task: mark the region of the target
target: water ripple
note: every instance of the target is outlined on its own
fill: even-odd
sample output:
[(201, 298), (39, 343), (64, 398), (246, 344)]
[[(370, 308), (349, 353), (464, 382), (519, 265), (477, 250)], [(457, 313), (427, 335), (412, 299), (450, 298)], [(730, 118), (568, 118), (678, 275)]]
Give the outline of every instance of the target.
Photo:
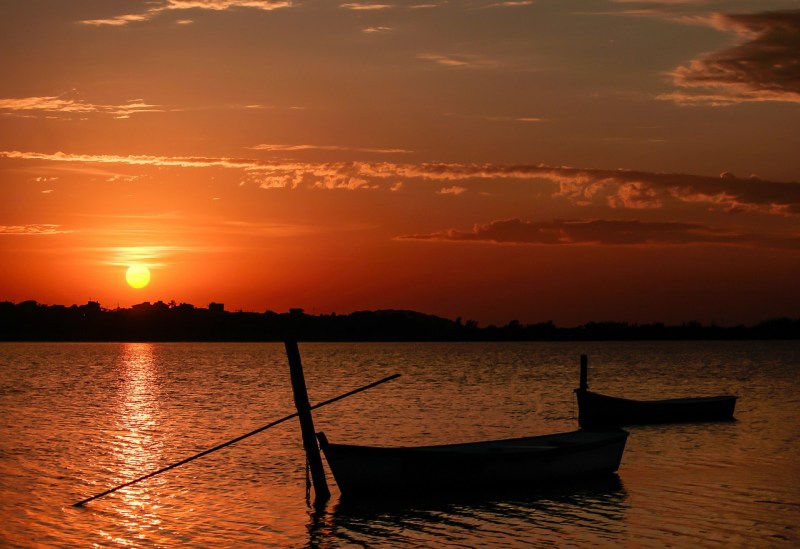
[(730, 392), (740, 395), (736, 422), (632, 428), (619, 476), (610, 485), (434, 502), (348, 502), (335, 497), (320, 511), (306, 505), (304, 459), (295, 421), (76, 509), (71, 503), (209, 448), (294, 411), (282, 344), (1, 344), (0, 353), (0, 546), (47, 546), (406, 547), (411, 546), (490, 547), (683, 546), (713, 547), (746, 546), (794, 547), (800, 545), (800, 469), (796, 457), (800, 451), (798, 343), (725, 343), (439, 344), (301, 344), (310, 396), (315, 403), (398, 371), (401, 379), (315, 412), (315, 423), (333, 441), (393, 445), (482, 440), (575, 429), (577, 412), (572, 391), (577, 380), (577, 346), (592, 357), (592, 387), (637, 398)]

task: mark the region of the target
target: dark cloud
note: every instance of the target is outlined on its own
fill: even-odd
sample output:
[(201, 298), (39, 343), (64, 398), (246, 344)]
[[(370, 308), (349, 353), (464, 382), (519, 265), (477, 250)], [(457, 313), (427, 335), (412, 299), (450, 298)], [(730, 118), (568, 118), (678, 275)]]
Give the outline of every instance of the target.
[(800, 246), (800, 237), (776, 237), (765, 235), (742, 234), (695, 223), (626, 221), (620, 220), (557, 220), (545, 222), (524, 221), (516, 218), (495, 221), (485, 224), (476, 224), (471, 231), (461, 231), (454, 229), (436, 233), (409, 235), (398, 237), (402, 239), (466, 242), (484, 242), (500, 244), (518, 244), (567, 245), (587, 244), (592, 245), (629, 245), (674, 246), (697, 244), (714, 244), (799, 250)]
[(556, 194), (582, 206), (603, 201), (615, 208), (641, 209), (662, 207), (667, 201), (706, 203), (712, 207), (730, 211), (754, 211), (771, 214), (790, 215), (800, 214), (800, 184), (769, 181), (754, 177), (740, 178), (726, 171), (718, 177), (673, 173), (660, 173), (625, 170), (610, 170), (538, 165), (396, 164), (360, 164), (352, 166), (363, 175), (386, 176), (390, 173), (395, 176), (454, 181), (465, 181), (471, 179), (544, 179), (557, 183), (560, 189)]
[(672, 75), (676, 84), (687, 91), (668, 94), (661, 97), (685, 104), (702, 104), (725, 105), (751, 101), (773, 101), (800, 102), (800, 9), (752, 14), (718, 14), (708, 20), (715, 28), (736, 32), (745, 40), (739, 45), (703, 56), (673, 71)]
[(678, 174), (601, 170), (574, 170), (564, 169), (559, 174), (560, 194), (578, 203), (590, 203), (604, 197), (610, 206), (635, 209), (660, 207), (665, 201), (674, 200), (689, 203), (703, 203), (730, 212), (753, 211), (771, 214), (790, 215), (800, 214), (800, 184), (768, 181), (754, 177), (740, 178), (726, 171), (718, 177)]

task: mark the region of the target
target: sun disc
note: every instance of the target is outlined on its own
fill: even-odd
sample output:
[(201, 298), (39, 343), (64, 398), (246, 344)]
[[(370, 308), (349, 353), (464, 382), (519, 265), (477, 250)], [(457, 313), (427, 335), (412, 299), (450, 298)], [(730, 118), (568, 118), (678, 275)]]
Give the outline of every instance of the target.
[(144, 288), (149, 282), (151, 277), (149, 269), (144, 265), (130, 265), (126, 272), (126, 280), (129, 285), (134, 288)]

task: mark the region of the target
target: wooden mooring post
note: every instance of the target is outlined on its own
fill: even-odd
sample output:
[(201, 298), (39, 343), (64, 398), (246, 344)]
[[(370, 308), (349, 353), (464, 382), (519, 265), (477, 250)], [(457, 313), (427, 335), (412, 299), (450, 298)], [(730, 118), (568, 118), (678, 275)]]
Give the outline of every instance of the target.
[(584, 390), (588, 390), (588, 359), (587, 355), (583, 354), (581, 355), (580, 378), (579, 389)]
[(286, 339), (285, 344), (290, 370), (291, 380), (294, 398), (302, 433), (303, 444), (311, 474), (315, 495), (315, 504), (323, 503), (330, 498), (330, 493), (325, 476), (322, 460), (316, 438), (310, 404), (307, 392), (301, 360), (297, 343), (295, 339)]

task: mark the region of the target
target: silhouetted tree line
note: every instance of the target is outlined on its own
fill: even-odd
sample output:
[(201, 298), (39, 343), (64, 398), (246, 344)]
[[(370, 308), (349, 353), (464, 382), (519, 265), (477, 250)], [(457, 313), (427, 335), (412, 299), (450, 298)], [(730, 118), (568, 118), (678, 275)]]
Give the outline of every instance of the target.
[(435, 316), (406, 310), (359, 311), (344, 315), (330, 314), (308, 315), (301, 309), (293, 309), (286, 313), (267, 312), (261, 313), (225, 311), (222, 304), (211, 303), (208, 308), (199, 308), (190, 304), (142, 303), (131, 308), (103, 309), (97, 301), (78, 306), (42, 305), (32, 300), (19, 303), (0, 302), (0, 340), (11, 341), (281, 341), (288, 336), (307, 341), (558, 341), (581, 340), (726, 340), (749, 339), (800, 339), (800, 319), (783, 318), (768, 320), (752, 326), (725, 327), (694, 322), (669, 326), (662, 323), (642, 324), (619, 322), (594, 322), (571, 328), (559, 328), (551, 322), (524, 324), (514, 320), (503, 326), (479, 327), (476, 321), (450, 320)]

